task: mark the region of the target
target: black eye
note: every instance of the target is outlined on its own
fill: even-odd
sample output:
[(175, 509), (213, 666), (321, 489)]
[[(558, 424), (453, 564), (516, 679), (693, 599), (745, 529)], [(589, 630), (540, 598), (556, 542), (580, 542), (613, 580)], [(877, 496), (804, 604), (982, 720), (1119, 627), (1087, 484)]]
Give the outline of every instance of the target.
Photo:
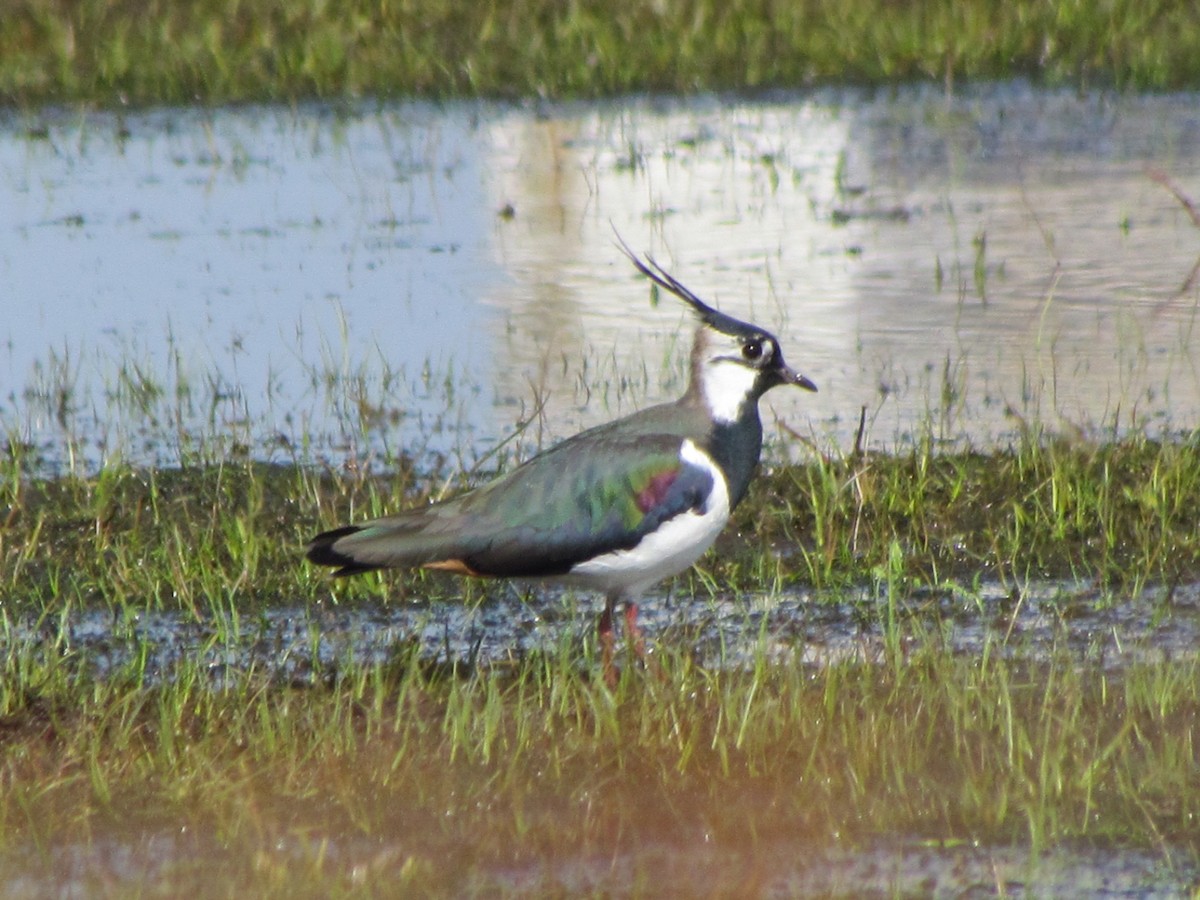
[(742, 352), (744, 358), (751, 361), (759, 360), (763, 353), (763, 344), (758, 340), (749, 340), (743, 345)]

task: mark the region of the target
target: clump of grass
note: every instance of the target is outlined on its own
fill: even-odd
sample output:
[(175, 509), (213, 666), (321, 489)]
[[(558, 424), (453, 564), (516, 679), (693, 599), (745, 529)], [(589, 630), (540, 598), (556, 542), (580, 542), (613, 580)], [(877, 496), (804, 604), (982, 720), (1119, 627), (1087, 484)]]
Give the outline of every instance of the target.
[(951, 5), (821, 0), (781, 5), (757, 0), (739, 2), (635, 3), (616, 8), (595, 2), (565, 4), (531, 0), (496, 7), (446, 0), (407, 4), (297, 2), (286, 4), (203, 0), (181, 3), (15, 0), (0, 21), (0, 98), (9, 103), (211, 103), (370, 95), (596, 96), (635, 91), (686, 91), (798, 86), (831, 81), (864, 83), (1030, 77), (1054, 84), (1088, 85), (1094, 82), (1133, 88), (1168, 89), (1194, 84), (1200, 75), (1200, 28), (1187, 7), (1153, 7), (1131, 0), (1102, 4), (1049, 4), (1027, 0), (1000, 5), (977, 1)]
[(892, 455), (864, 454), (818, 459), (807, 465), (778, 468), (756, 481), (734, 524), (767, 545), (800, 550), (775, 555), (775, 577), (824, 586), (857, 582), (890, 565), (898, 546), (904, 577), (914, 584), (935, 585), (947, 580), (989, 578), (1018, 583), (1031, 577), (1084, 579), (1136, 588), (1150, 580), (1173, 585), (1200, 574), (1200, 546), (1195, 539), (1194, 510), (1200, 502), (1200, 442), (1194, 434), (1160, 441), (1134, 434), (1120, 440), (1103, 442), (1028, 435), (1016, 445), (991, 451), (936, 452), (929, 441)]

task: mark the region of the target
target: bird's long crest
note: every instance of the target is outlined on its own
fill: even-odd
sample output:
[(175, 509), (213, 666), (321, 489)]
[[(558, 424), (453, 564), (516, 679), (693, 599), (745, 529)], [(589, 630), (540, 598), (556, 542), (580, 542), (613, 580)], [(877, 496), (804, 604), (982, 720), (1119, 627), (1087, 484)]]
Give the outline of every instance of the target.
[(618, 247), (640, 272), (655, 284), (671, 293), (685, 302), (697, 313), (705, 324), (719, 331), (730, 334), (737, 334), (754, 329), (750, 325), (720, 312), (705, 302), (673, 276), (650, 255), (646, 254), (644, 260), (635, 253), (618, 233), (616, 237)]
[(707, 304), (669, 273), (651, 256), (647, 254), (644, 262), (629, 246), (618, 233), (617, 237), (618, 247), (642, 274), (661, 287), (683, 300), (704, 317), (721, 314)]

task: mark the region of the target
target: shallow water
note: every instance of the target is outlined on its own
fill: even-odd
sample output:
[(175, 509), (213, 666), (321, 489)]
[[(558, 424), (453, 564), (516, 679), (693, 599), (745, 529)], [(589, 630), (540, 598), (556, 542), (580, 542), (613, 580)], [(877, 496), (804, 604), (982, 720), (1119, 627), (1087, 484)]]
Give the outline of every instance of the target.
[[(704, 842), (644, 847), (636, 854), (605, 852), (525, 866), (467, 866), (452, 888), (471, 895), (524, 896), (639, 895), (651, 884), (671, 885), (671, 896), (842, 897), (871, 898), (917, 897), (934, 898), (1014, 897), (1157, 899), (1189, 897), (1200, 879), (1197, 861), (1165, 854), (1085, 845), (1069, 845), (1033, 853), (1020, 847), (885, 841), (868, 847), (814, 848), (798, 841), (759, 841), (754, 854), (716, 848)], [(246, 883), (245, 859), (214, 836), (164, 830), (146, 832), (136, 839), (99, 836), (90, 842), (53, 845), (6, 861), (23, 872), (3, 883), (7, 897), (86, 896), (167, 886), (172, 893), (186, 888), (208, 897), (240, 892)], [(262, 847), (255, 868), (345, 873), (345, 882), (362, 888), (405, 873), (403, 841), (394, 846), (383, 836), (355, 840), (313, 841), (292, 836)]]
[[(595, 626), (596, 599), (548, 590), (523, 593), (500, 585), (472, 607), (450, 602), (357, 603), (320, 607), (282, 605), (217, 613), (201, 619), (180, 611), (115, 612), (79, 608), (45, 619), (4, 617), (6, 644), (40, 647), (47, 653), (65, 657), (100, 677), (133, 671), (147, 684), (173, 678), (178, 669), (205, 668), (216, 687), (250, 673), (283, 683), (302, 684), (336, 678), (341, 667), (380, 664), (412, 651), (431, 662), (462, 666), (498, 666), (535, 652), (554, 653), (564, 641), (581, 643)], [(1113, 597), (1079, 585), (1044, 583), (1016, 589), (994, 584), (960, 592), (941, 590), (904, 599), (898, 607), (906, 654), (928, 648), (974, 658), (999, 656), (1036, 662), (1066, 659), (1115, 674), (1136, 663), (1194, 662), (1200, 655), (1200, 585), (1180, 585), (1169, 593), (1156, 588), (1128, 597)], [(639, 624), (650, 644), (688, 652), (705, 668), (752, 668), (759, 660), (819, 667), (850, 661), (881, 662), (886, 658), (885, 630), (886, 600), (868, 590), (834, 603), (806, 592), (689, 599), (660, 594), (647, 596), (640, 605)]]
[(647, 290), (614, 247), (614, 228), (636, 249), (650, 251), (704, 297), (779, 332), (791, 362), (821, 385), (818, 396), (774, 391), (765, 417), (846, 446), (866, 406), (873, 446), (886, 449), (931, 425), (935, 438), (999, 442), (1033, 419), (1059, 430), (1115, 428), (1189, 429), (1200, 419), (1200, 376), (1193, 359), (1200, 229), (1155, 172), (1186, 194), (1200, 196), (1200, 105), (1192, 95), (1146, 97), (1044, 92), (1008, 84), (947, 96), (928, 88), (820, 92), (755, 99), (634, 100), (592, 105), (513, 107), (480, 103), (162, 111), (134, 115), (56, 114), (0, 120), (0, 272), (6, 314), (0, 322), (0, 418), (8, 432), (56, 461), (93, 465), (115, 452), (137, 461), (173, 462), (207, 442), (274, 458), (460, 454), (467, 465), (545, 402), (539, 426), (522, 436), (526, 448), (678, 392), (690, 326), (677, 304), (650, 305)]

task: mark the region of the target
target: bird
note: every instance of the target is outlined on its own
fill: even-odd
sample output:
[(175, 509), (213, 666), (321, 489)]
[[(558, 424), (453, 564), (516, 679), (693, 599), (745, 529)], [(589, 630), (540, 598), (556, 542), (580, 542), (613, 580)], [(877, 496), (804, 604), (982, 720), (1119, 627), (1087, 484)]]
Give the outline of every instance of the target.
[(651, 283), (684, 302), (696, 317), (687, 389), (677, 400), (652, 406), (570, 437), (482, 485), (442, 501), (318, 533), (306, 546), (307, 559), (345, 576), (386, 568), (422, 568), (493, 578), (560, 582), (604, 595), (604, 607), (596, 623), (606, 681), (616, 683), (612, 665), (617, 608), (623, 607), (626, 638), (641, 657), (645, 648), (637, 626), (638, 598), (651, 586), (690, 567), (711, 547), (747, 491), (761, 454), (763, 432), (758, 405), (766, 391), (789, 384), (815, 393), (817, 384), (786, 364), (778, 339), (765, 329), (722, 313), (705, 302), (647, 254), (643, 261), (622, 240), (618, 248)]

